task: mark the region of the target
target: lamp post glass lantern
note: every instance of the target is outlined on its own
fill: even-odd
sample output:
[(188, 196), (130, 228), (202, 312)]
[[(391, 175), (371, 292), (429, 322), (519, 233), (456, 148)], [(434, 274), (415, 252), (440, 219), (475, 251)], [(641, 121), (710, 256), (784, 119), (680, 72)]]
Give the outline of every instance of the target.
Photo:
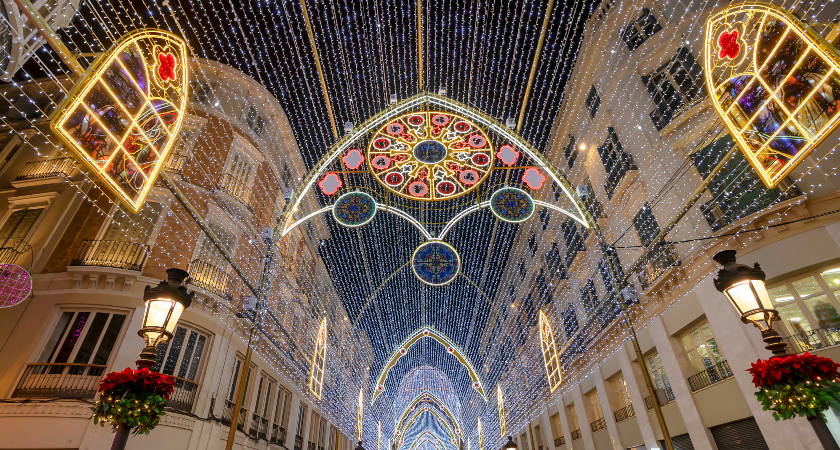
[(512, 436), (508, 436), (508, 440), (502, 448), (502, 450), (517, 450), (517, 447), (515, 443), (512, 439)]
[(144, 293), (145, 311), (142, 324), (138, 334), (146, 341), (146, 346), (140, 354), (136, 363), (139, 368), (156, 366), (157, 354), (156, 349), (158, 345), (172, 338), (174, 329), (183, 311), (189, 307), (194, 296), (194, 292), (188, 292), (183, 282), (189, 275), (186, 271), (175, 268), (167, 269), (168, 281), (162, 281), (155, 287), (147, 286)]

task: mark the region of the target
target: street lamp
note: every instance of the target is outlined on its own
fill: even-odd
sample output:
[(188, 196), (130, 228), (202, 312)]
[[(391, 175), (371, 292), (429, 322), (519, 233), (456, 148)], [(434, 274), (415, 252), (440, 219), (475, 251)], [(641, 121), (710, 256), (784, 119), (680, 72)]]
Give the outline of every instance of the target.
[(511, 436), (508, 436), (508, 441), (504, 445), (501, 450), (517, 450), (517, 447), (513, 440)]
[(355, 450), (365, 450), (363, 446), (362, 447), (362, 442), (361, 439), (358, 443), (357, 448), (356, 446)]
[(176, 268), (167, 269), (168, 281), (162, 281), (155, 287), (147, 286), (144, 293), (145, 311), (142, 324), (138, 334), (146, 341), (146, 346), (141, 352), (136, 362), (138, 368), (150, 368), (156, 365), (157, 354), (156, 349), (159, 344), (165, 342), (173, 336), (173, 331), (182, 312), (189, 307), (195, 294), (187, 291), (182, 282), (190, 275), (186, 271)]
[(722, 266), (714, 280), (715, 287), (727, 297), (741, 316), (741, 320), (745, 323), (750, 323), (760, 329), (764, 342), (767, 343), (766, 349), (770, 350), (776, 358), (785, 356), (787, 345), (776, 331), (772, 328), (772, 322), (780, 319), (778, 312), (773, 306), (766, 289), (765, 284), (766, 275), (760, 268), (759, 264), (755, 263), (753, 267), (737, 263), (735, 250), (726, 250), (716, 254), (713, 259)]

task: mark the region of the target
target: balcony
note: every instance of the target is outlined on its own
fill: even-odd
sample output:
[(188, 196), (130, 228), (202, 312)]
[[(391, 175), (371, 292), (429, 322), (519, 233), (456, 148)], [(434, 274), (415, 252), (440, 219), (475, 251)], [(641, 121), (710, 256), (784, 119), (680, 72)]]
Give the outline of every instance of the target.
[(733, 376), (733, 374), (726, 360), (723, 361), (687, 378), (692, 392), (694, 392), (726, 379)]
[(224, 270), (200, 260), (194, 260), (188, 266), (188, 271), (190, 275), (188, 282), (190, 284), (208, 291), (230, 301), (231, 297), (229, 291), (233, 285), (232, 278), (230, 274)]
[(21, 379), (10, 397), (15, 398), (52, 398), (92, 400), (96, 394), (105, 369), (105, 365), (73, 364), (28, 364)]
[(81, 245), (70, 265), (73, 266), (90, 266), (107, 267), (123, 269), (135, 271), (140, 271), (149, 253), (149, 246), (137, 243), (105, 240), (84, 240)]
[(174, 391), (166, 401), (166, 405), (174, 409), (190, 413), (199, 389), (199, 385), (195, 382), (178, 377), (174, 377), (176, 382)]
[(184, 170), (188, 161), (187, 157), (178, 153), (172, 153), (165, 163), (164, 167), (164, 171), (176, 175), (183, 175)]
[(250, 208), (251, 189), (245, 182), (245, 181), (231, 174), (227, 173), (221, 176), (218, 187), (222, 191), (228, 194)]
[(840, 345), (840, 329), (836, 328), (819, 328), (806, 331), (804, 330), (796, 334), (784, 338), (789, 346), (789, 352), (797, 354), (808, 352), (837, 345)]
[(13, 243), (7, 243), (8, 247), (0, 248), (0, 263), (9, 264), (15, 264), (19, 256), (27, 252), (31, 251), (31, 246), (26, 242), (20, 239)]
[(681, 103), (681, 105), (675, 109), (662, 112), (659, 108), (655, 108), (649, 115), (657, 129), (657, 131), (661, 131), (675, 119), (690, 109), (703, 101), (707, 96), (705, 90), (700, 90), (689, 100)]
[[(659, 399), (660, 406), (667, 404), (674, 401), (675, 397), (670, 387), (666, 387), (665, 389), (660, 388), (656, 388), (657, 396)], [(654, 406), (650, 395), (644, 399), (647, 410), (653, 410)]]
[(575, 430), (570, 433), (572, 440), (573, 441), (578, 440), (582, 438), (582, 434), (580, 429), (576, 429), (578, 430)]
[(277, 445), (285, 446), (286, 434), (286, 429), (276, 423), (272, 425), (272, 432), (270, 442)]
[(268, 419), (257, 414), (252, 414), (252, 418), (251, 425), (249, 432), (252, 437), (256, 439), (267, 439), (268, 427)]
[(295, 437), (293, 450), (302, 450), (303, 446), (303, 440), (302, 436), (296, 435)]
[[(234, 403), (229, 400), (225, 400), (225, 406), (222, 415), (221, 422), (228, 425), (232, 422), (233, 415), (232, 410), (233, 412)], [(244, 407), (240, 407), (240, 413), (237, 424), (237, 428), (241, 431), (245, 432), (245, 424), (248, 418), (247, 411)]]
[(604, 187), (609, 199), (612, 200), (618, 187), (629, 172), (633, 171), (638, 169), (631, 155), (628, 153), (621, 152), (614, 166), (607, 175), (606, 182)]
[(591, 422), (590, 427), (593, 433), (604, 429), (607, 427), (605, 418), (601, 417), (603, 418), (600, 418), (595, 421)]
[(616, 423), (624, 421), (636, 416), (633, 408), (632, 403), (620, 409), (615, 411), (614, 412), (614, 416)]
[(18, 187), (22, 187), (40, 184), (59, 182), (67, 179), (75, 168), (75, 160), (69, 158), (61, 158), (30, 162), (25, 165), (19, 174), (12, 182), (13, 186)]
[(316, 444), (310, 441), (308, 444), (307, 450), (315, 450), (316, 448)]
[[(716, 232), (739, 220), (776, 203), (784, 201), (802, 195), (798, 188), (787, 178), (783, 178), (779, 184), (773, 189), (766, 189), (759, 181), (745, 177), (731, 181), (737, 185), (729, 188), (729, 192), (735, 192), (728, 198), (726, 192), (719, 197), (708, 201), (700, 206), (700, 210), (711, 229)], [(715, 197), (714, 193), (707, 190), (706, 192)]]
[(681, 261), (672, 243), (658, 243), (644, 255), (643, 259), (636, 271), (638, 279), (643, 290), (647, 290), (663, 273), (672, 267), (681, 265)]
[(563, 445), (565, 445), (565, 437), (563, 436), (560, 437), (555, 439), (554, 442), (555, 447), (559, 447)]

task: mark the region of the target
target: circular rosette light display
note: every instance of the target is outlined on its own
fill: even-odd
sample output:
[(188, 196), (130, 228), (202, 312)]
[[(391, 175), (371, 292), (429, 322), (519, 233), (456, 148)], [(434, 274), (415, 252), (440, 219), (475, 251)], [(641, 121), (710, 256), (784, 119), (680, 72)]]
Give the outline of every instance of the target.
[(493, 214), (501, 220), (512, 223), (521, 222), (530, 218), (535, 209), (534, 203), (529, 194), (520, 189), (512, 187), (508, 187), (497, 190), (491, 197), (490, 204), (490, 208)]
[(28, 272), (24, 269), (18, 266), (11, 264), (0, 264), (0, 308), (15, 306), (25, 300), (31, 292), (32, 286), (31, 278)]
[(358, 227), (366, 224), (372, 220), (376, 213), (376, 202), (371, 196), (363, 192), (350, 192), (341, 196), (334, 205), (332, 210), (334, 219), (345, 227)]
[(493, 168), (494, 150), (487, 134), (470, 121), (454, 114), (438, 112), (422, 112), (406, 114), (391, 120), (382, 126), (370, 140), (367, 159), (369, 168), (374, 177), (388, 190), (406, 198), (427, 201), (445, 200), (463, 195), (473, 190), (484, 181)]
[(446, 243), (441, 241), (428, 241), (417, 247), (412, 256), (411, 263), (412, 270), (415, 276), (421, 281), (426, 284), (434, 286), (442, 286), (448, 284), (454, 280), (460, 272), (461, 262), (459, 254), (453, 247)]

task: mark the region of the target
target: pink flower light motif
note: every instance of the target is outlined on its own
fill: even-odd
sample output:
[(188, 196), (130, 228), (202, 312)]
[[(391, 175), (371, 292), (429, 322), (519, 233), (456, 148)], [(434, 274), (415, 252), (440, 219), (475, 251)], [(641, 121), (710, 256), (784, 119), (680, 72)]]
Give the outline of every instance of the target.
[(342, 187), (343, 183), (337, 174), (330, 172), (318, 183), (323, 193), (327, 195), (333, 195)]
[(527, 184), (530, 188), (535, 190), (541, 188), (546, 178), (537, 168), (531, 168), (526, 169), (525, 173), (522, 178), (522, 181)]
[(515, 149), (510, 145), (501, 146), (495, 156), (500, 159), (505, 165), (510, 166), (514, 165), (518, 160), (521, 153)]
[(18, 266), (10, 264), (0, 264), (0, 308), (11, 307), (23, 302), (31, 294), (32, 282), (29, 273), (24, 269)]
[(351, 149), (344, 155), (342, 159), (346, 167), (351, 170), (354, 170), (359, 168), (365, 160), (360, 150), (356, 149)]

